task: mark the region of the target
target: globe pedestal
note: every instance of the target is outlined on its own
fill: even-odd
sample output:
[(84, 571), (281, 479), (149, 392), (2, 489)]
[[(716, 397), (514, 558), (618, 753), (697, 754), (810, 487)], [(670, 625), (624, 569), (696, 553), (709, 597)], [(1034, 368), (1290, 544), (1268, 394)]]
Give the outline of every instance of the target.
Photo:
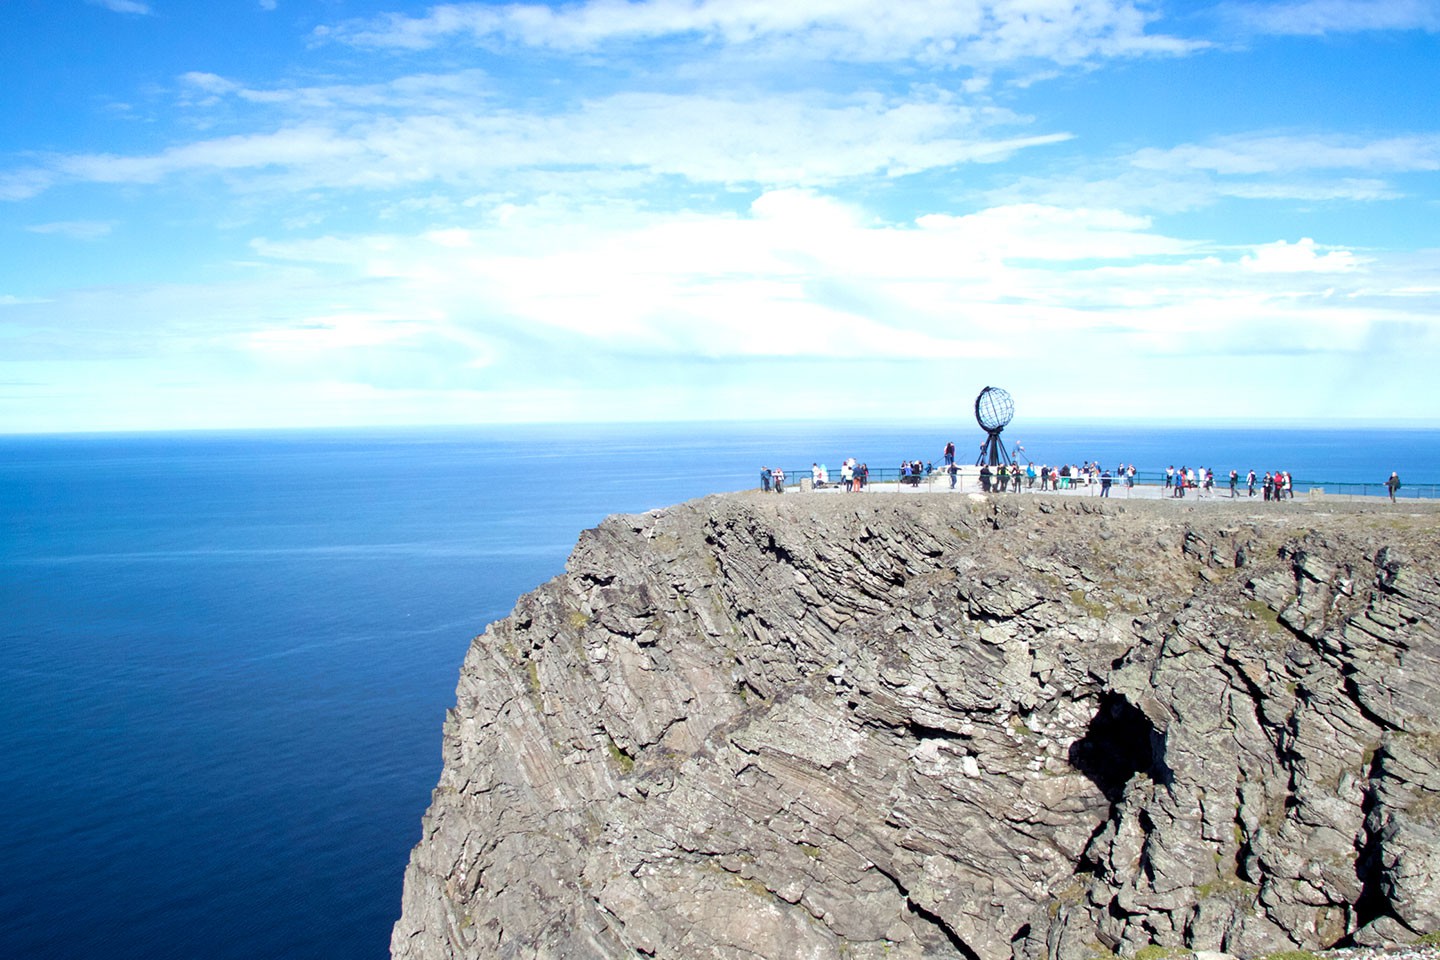
[(1007, 464), (1011, 463), (1012, 459), (1000, 438), (1000, 431), (996, 430), (988, 434), (987, 439), (981, 444), (980, 455), (976, 465), (997, 465), (1002, 463)]

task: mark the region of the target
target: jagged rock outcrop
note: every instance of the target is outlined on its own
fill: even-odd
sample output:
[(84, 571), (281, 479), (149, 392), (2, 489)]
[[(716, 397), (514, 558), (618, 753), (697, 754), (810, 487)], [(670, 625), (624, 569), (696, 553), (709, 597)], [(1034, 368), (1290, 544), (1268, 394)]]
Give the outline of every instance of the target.
[(444, 731), (445, 767), (407, 873), (394, 957), (940, 957), (1080, 960), (1153, 944), (1245, 954), (1409, 939), (1440, 927), (1440, 515), (1378, 506), (1106, 504), (1054, 497), (721, 495), (640, 516), (614, 517), (582, 536), (565, 574), (530, 594), (472, 645)]

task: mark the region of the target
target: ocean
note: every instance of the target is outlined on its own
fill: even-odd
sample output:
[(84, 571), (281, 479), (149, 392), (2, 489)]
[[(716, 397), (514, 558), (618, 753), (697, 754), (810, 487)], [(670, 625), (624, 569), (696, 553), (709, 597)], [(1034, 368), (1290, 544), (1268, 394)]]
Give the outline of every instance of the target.
[[(386, 958), (407, 858), (440, 768), (440, 729), (469, 639), (507, 613), (518, 596), (560, 573), (579, 532), (610, 513), (642, 511), (706, 494), (755, 486), (762, 464), (794, 471), (855, 456), (876, 471), (915, 458), (939, 462), (944, 441), (955, 439), (963, 462), (983, 437), (974, 425), (783, 423), (357, 430), (0, 437), (0, 929), (0, 957), (128, 959)], [(1440, 430), (1205, 429), (1047, 423), (1006, 432), (1036, 462), (1134, 462), (1144, 475), (1181, 465), (1291, 471), (1299, 482), (1378, 483), (1398, 469), (1409, 493), (1440, 482)]]

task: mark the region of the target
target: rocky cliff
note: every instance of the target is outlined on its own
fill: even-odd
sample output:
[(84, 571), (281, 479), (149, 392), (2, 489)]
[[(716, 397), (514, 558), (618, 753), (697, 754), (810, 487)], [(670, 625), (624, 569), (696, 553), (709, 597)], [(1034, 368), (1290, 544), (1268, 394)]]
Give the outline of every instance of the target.
[(1052, 497), (869, 496), (718, 496), (650, 514), (613, 518), (582, 536), (565, 574), (530, 594), (472, 645), (444, 731), (444, 770), (407, 873), (394, 957), (938, 957), (1084, 960), (1154, 945), (1256, 955), (1285, 948), (1405, 941), (1440, 928), (1440, 515), (1413, 507), (1085, 501)]

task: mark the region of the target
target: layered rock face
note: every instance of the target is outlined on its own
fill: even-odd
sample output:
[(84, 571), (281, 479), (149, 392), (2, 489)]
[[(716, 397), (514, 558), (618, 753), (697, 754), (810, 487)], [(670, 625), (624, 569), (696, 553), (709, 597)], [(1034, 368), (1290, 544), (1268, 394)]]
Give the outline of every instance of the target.
[(506, 957), (943, 957), (1083, 960), (1153, 944), (1255, 955), (1285, 948), (1404, 941), (1440, 928), (1440, 517), (1413, 508), (1238, 504), (1108, 503), (1057, 498), (876, 495), (718, 496), (645, 515), (613, 518), (583, 535), (566, 569), (473, 642), (444, 732), (445, 767), (410, 865), (391, 951), (396, 958)]

